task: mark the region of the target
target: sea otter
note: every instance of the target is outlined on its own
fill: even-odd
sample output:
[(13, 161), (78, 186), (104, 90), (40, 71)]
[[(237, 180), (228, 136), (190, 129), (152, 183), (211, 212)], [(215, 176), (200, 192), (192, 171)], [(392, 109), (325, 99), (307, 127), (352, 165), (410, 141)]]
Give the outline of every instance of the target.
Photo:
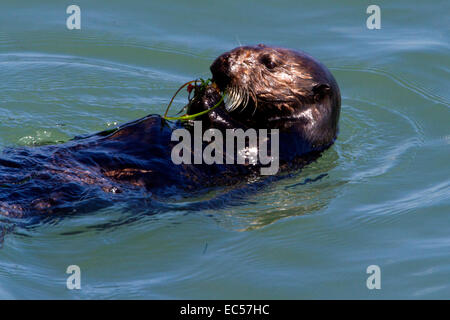
[[(175, 192), (187, 194), (209, 187), (231, 185), (259, 176), (258, 165), (248, 163), (242, 164), (174, 164), (170, 153), (177, 143), (172, 136), (174, 130), (182, 128), (193, 131), (192, 121), (168, 121), (158, 115), (151, 115), (123, 125), (111, 131), (105, 131), (85, 137), (79, 137), (63, 144), (24, 148), (5, 149), (0, 160), (0, 215), (17, 218), (35, 216), (46, 216), (62, 213), (91, 210), (109, 205), (116, 201), (126, 201), (130, 197), (165, 197)], [(228, 129), (277, 129), (279, 133), (279, 162), (281, 171), (298, 169), (315, 159), (335, 142), (337, 134), (341, 101), (339, 88), (333, 76), (325, 66), (305, 53), (288, 49), (260, 45), (256, 46), (241, 46), (219, 56), (211, 65), (212, 85), (195, 88), (197, 93), (187, 105), (187, 114), (193, 114), (210, 109), (214, 104), (219, 107), (198, 117), (195, 121), (201, 121), (203, 131), (213, 128), (224, 131)]]

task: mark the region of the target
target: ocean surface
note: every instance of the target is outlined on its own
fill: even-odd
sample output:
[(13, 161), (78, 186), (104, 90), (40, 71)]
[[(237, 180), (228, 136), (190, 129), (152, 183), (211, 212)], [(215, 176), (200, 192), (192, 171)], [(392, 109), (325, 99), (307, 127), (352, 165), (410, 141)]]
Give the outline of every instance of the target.
[[(77, 0), (72, 2), (81, 8), (81, 30), (67, 30), (67, 1), (22, 1), (2, 0), (0, 6), (0, 147), (29, 146), (67, 141), (74, 136), (97, 132), (154, 113), (162, 114), (174, 91), (185, 82), (199, 77), (210, 78), (209, 65), (218, 55), (239, 45), (262, 43), (302, 50), (323, 62), (334, 74), (342, 92), (342, 107), (339, 139), (320, 159), (291, 177), (231, 196), (219, 188), (193, 198), (168, 199), (136, 214), (119, 205), (95, 212), (44, 222), (31, 227), (19, 226), (3, 235), (0, 252), (0, 298), (81, 299), (135, 298), (140, 299), (196, 299), (200, 298), (329, 299), (450, 298), (450, 38), (449, 1), (258, 1), (147, 1)], [(371, 30), (366, 27), (367, 8), (372, 3), (381, 7), (381, 30)], [(81, 290), (69, 290), (66, 286), (68, 265), (78, 265), (81, 270)], [(367, 289), (367, 268), (373, 264), (380, 268), (381, 289)], [(185, 104), (187, 98), (180, 96), (174, 101), (177, 107)], [(11, 223), (2, 218), (0, 225), (7, 230)]]

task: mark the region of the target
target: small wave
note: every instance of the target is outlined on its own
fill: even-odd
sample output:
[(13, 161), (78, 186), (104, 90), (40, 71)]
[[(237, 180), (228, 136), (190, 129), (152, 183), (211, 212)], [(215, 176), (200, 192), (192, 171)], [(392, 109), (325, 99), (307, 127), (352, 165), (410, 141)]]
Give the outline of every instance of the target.
[(441, 104), (447, 107), (450, 107), (450, 101), (443, 96), (439, 95), (435, 93), (431, 90), (422, 86), (415, 82), (405, 78), (398, 75), (398, 73), (395, 74), (381, 68), (373, 67), (344, 66), (338, 67), (330, 67), (331, 70), (345, 71), (368, 72), (387, 77), (402, 87), (414, 93), (431, 102)]

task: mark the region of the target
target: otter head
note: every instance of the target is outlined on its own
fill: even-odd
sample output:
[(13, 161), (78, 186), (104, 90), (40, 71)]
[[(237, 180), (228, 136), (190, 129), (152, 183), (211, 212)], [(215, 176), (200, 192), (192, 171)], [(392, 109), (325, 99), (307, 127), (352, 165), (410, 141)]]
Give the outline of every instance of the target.
[(234, 119), (250, 127), (258, 128), (276, 128), (294, 131), (298, 133), (312, 145), (322, 147), (331, 145), (336, 138), (338, 121), (340, 110), (340, 94), (338, 86), (334, 78), (325, 66), (311, 57), (304, 53), (288, 49), (260, 45), (256, 46), (244, 46), (236, 48), (219, 56), (210, 67), (213, 76), (213, 80), (225, 95), (224, 103), (226, 111)]

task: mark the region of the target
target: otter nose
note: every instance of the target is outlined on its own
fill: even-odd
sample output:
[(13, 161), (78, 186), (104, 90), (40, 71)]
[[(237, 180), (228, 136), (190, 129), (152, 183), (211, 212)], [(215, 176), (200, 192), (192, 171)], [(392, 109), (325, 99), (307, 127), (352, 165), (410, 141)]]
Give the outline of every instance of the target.
[(223, 54), (218, 58), (221, 59), (224, 63), (228, 63), (230, 56), (230, 54), (229, 53), (225, 53)]
[(223, 54), (216, 59), (211, 66), (211, 70), (213, 73), (214, 76), (214, 72), (228, 73), (229, 69), (229, 62), (230, 54), (228, 53), (224, 53), (226, 54)]
[(218, 57), (212, 64), (210, 68), (211, 71), (213, 76), (213, 81), (216, 82), (220, 89), (224, 89), (227, 86), (231, 79), (230, 78), (230, 55), (229, 53), (225, 53)]

